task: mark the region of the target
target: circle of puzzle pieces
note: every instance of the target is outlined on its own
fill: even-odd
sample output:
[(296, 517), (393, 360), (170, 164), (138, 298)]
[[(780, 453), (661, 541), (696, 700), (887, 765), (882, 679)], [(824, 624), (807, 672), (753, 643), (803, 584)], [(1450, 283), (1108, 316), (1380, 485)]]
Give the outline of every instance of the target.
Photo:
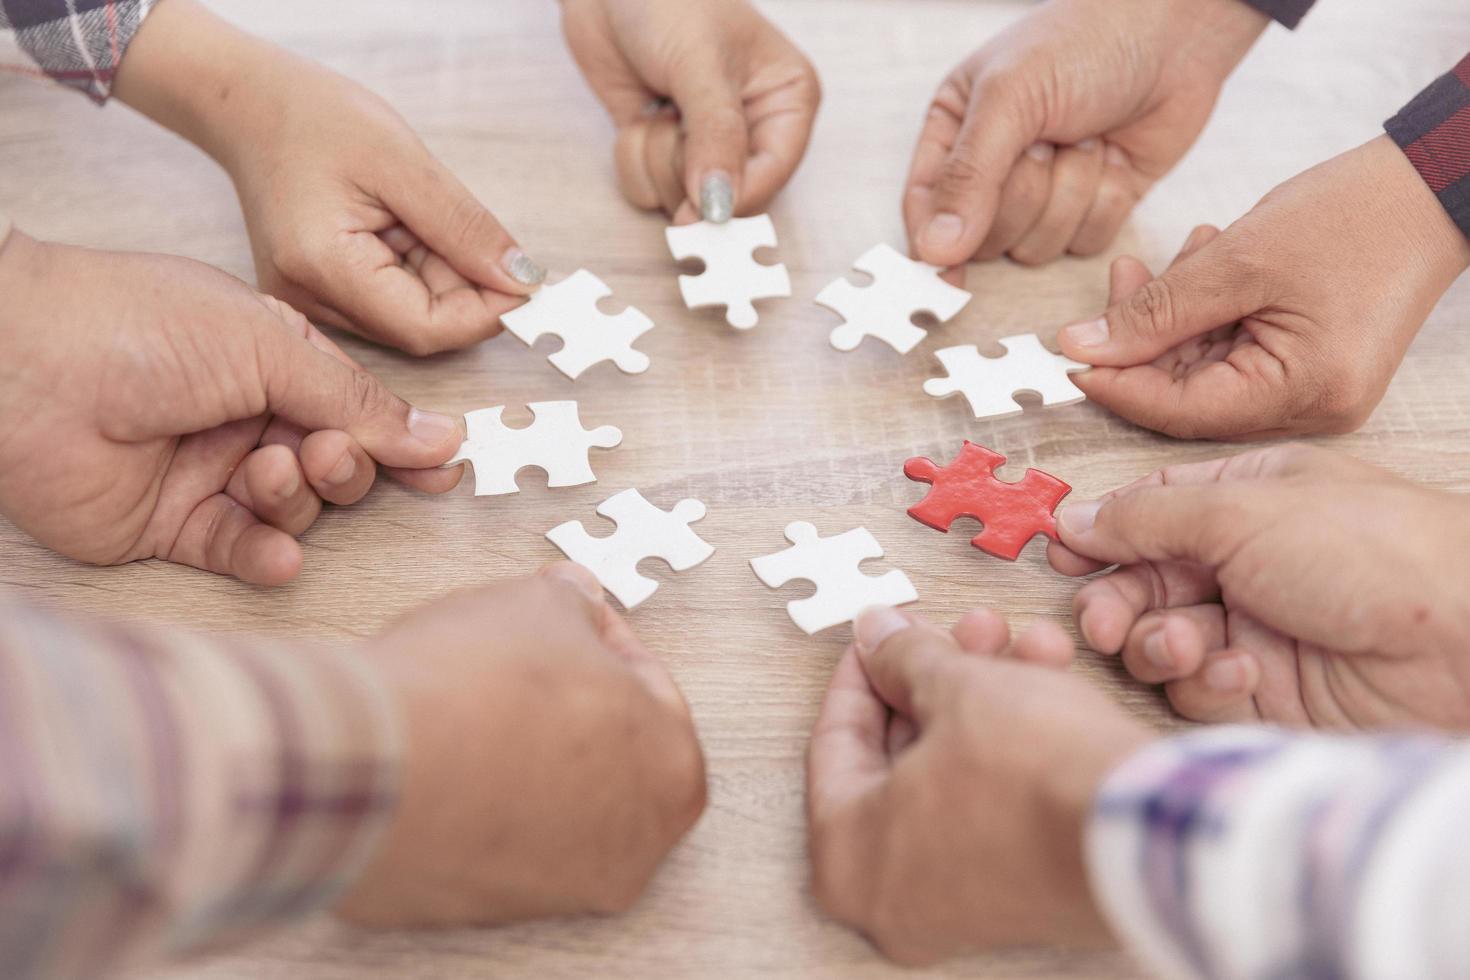
[(552, 488), (569, 487), (595, 482), (596, 478), (588, 458), (591, 447), (610, 449), (619, 445), (623, 437), (621, 430), (613, 426), (602, 426), (590, 431), (582, 427), (576, 401), (531, 402), (528, 406), (534, 416), (533, 424), (519, 429), (507, 427), (502, 419), (505, 406), (480, 409), (465, 414), (466, 438), (446, 467), (468, 461), (472, 466), (476, 482), (475, 496), (500, 495), (519, 492), (516, 473), (526, 467), (541, 468), (547, 475), (547, 485)]
[(940, 279), (941, 268), (907, 258), (888, 245), (880, 243), (867, 251), (852, 264), (854, 268), (871, 276), (875, 282), (865, 287), (856, 286), (844, 278), (835, 280), (822, 289), (814, 301), (840, 314), (845, 322), (831, 331), (830, 344), (839, 351), (853, 351), (868, 335), (883, 341), (901, 353), (909, 353), (928, 333), (913, 323), (911, 318), (918, 313), (928, 313), (943, 323), (951, 319), (971, 300), (971, 294)]
[(630, 611), (655, 593), (659, 583), (637, 572), (637, 564), (650, 557), (662, 558), (676, 573), (688, 570), (708, 559), (715, 550), (688, 526), (706, 516), (707, 508), (701, 501), (690, 499), (679, 500), (672, 511), (665, 511), (648, 502), (637, 489), (628, 489), (598, 504), (596, 512), (617, 524), (614, 534), (601, 538), (590, 536), (580, 520), (565, 522), (545, 534), (569, 559), (589, 569), (604, 587)]
[(963, 345), (940, 349), (934, 354), (948, 372), (948, 377), (932, 378), (924, 383), (924, 391), (937, 399), (963, 393), (977, 419), (1010, 417), (1021, 413), (1023, 409), (1013, 396), (1022, 390), (1040, 395), (1044, 406), (1061, 406), (1083, 401), (1086, 395), (1069, 379), (1069, 374), (1089, 369), (1087, 365), (1048, 351), (1035, 334), (1002, 338), (999, 342), (1008, 351), (1004, 357), (994, 358), (982, 356), (975, 345)]
[(864, 608), (876, 605), (895, 606), (917, 601), (918, 595), (907, 575), (902, 570), (892, 570), (878, 577), (866, 575), (860, 568), (861, 561), (884, 556), (883, 548), (866, 528), (860, 527), (823, 539), (811, 523), (799, 521), (788, 525), (784, 534), (793, 546), (780, 552), (752, 559), (750, 564), (757, 577), (768, 586), (778, 589), (794, 579), (805, 579), (814, 583), (818, 590), (811, 597), (787, 602), (788, 613), (795, 624), (809, 634), (855, 619)]
[(548, 356), (548, 361), (573, 381), (588, 368), (605, 360), (612, 360), (623, 373), (636, 374), (646, 371), (650, 365), (649, 356), (631, 346), (635, 340), (655, 326), (648, 317), (632, 306), (611, 317), (598, 309), (597, 303), (613, 291), (588, 270), (579, 270), (560, 282), (542, 287), (522, 305), (500, 317), (505, 329), (529, 346), (543, 335), (557, 335), (564, 341), (561, 349)]
[(719, 224), (704, 222), (666, 228), (666, 239), (673, 257), (679, 261), (698, 259), (704, 262), (705, 270), (697, 276), (681, 275), (678, 283), (686, 306), (692, 310), (724, 306), (729, 326), (746, 331), (758, 323), (758, 314), (753, 304), (754, 300), (791, 296), (791, 286), (785, 264), (767, 265), (756, 261), (753, 254), (756, 249), (777, 246), (775, 227), (769, 216), (763, 214), (745, 218), (735, 218)]
[(966, 440), (959, 455), (948, 466), (940, 467), (927, 457), (914, 457), (905, 462), (904, 473), (911, 480), (933, 485), (923, 500), (908, 510), (910, 516), (929, 527), (947, 533), (956, 517), (969, 517), (982, 521), (983, 531), (971, 540), (973, 546), (999, 558), (1015, 560), (1029, 540), (1039, 533), (1057, 539), (1055, 509), (1072, 487), (1042, 471), (1028, 468), (1023, 478), (1015, 483), (1003, 482), (994, 472), (1005, 463), (1006, 457)]

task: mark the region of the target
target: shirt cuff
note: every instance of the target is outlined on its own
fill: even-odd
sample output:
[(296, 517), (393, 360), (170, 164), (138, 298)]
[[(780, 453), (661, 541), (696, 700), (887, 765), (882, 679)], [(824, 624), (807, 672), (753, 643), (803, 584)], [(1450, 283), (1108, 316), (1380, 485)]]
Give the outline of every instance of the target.
[(1385, 130), (1405, 154), (1438, 198), (1458, 227), (1470, 238), (1470, 54), (1452, 70), (1435, 81), (1385, 124)]
[(1288, 28), (1295, 29), (1313, 5), (1316, 0), (1241, 0), (1250, 6), (1268, 15)]
[(67, 4), (52, 0), (0, 0), (0, 67), (24, 74), (37, 74), (83, 92), (100, 105), (110, 97), (117, 70), (128, 47), (146, 17), (160, 0), (68, 0)]

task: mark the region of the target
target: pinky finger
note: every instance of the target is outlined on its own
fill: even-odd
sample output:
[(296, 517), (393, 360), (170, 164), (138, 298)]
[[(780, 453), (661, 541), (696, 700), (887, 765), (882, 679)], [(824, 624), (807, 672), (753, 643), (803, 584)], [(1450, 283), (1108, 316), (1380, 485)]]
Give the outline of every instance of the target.
[(1227, 649), (1209, 655), (1202, 670), (1191, 676), (1165, 684), (1165, 692), (1173, 708), (1186, 719), (1207, 723), (1228, 723), (1258, 721), (1262, 718), (1253, 698), (1261, 682), (1261, 667), (1255, 657), (1243, 651)]
[(1040, 622), (1027, 629), (1015, 642), (1009, 650), (1009, 656), (1013, 659), (1041, 666), (1062, 669), (1070, 665), (1074, 659), (1075, 647), (1073, 640), (1060, 626), (1051, 622)]
[(248, 584), (271, 586), (287, 583), (298, 575), (302, 564), (302, 551), (297, 541), (284, 532), (261, 523), (252, 512), (225, 494), (216, 494), (199, 503), (186, 519), (172, 549), (163, 557), (167, 560), (236, 578)]

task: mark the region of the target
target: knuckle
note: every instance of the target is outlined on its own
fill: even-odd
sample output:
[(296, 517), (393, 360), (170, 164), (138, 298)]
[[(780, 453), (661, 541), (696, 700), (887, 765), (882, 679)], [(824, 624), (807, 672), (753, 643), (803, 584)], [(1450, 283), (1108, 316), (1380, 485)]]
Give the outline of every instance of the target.
[(966, 196), (975, 189), (984, 185), (987, 179), (986, 173), (968, 156), (961, 154), (956, 154), (946, 164), (936, 192), (942, 196), (957, 197)]
[(347, 396), (349, 400), (348, 408), (359, 418), (373, 415), (383, 407), (384, 401), (382, 388), (374, 377), (366, 371), (358, 369), (352, 372), (350, 386)]
[(487, 242), (504, 236), (498, 223), (486, 208), (470, 195), (462, 195), (456, 199), (447, 218), (450, 237), (462, 248), (484, 248)]
[(1134, 293), (1125, 303), (1124, 309), (1127, 325), (1132, 332), (1144, 339), (1151, 339), (1167, 335), (1177, 314), (1177, 302), (1173, 288), (1167, 279), (1158, 278), (1150, 281)]

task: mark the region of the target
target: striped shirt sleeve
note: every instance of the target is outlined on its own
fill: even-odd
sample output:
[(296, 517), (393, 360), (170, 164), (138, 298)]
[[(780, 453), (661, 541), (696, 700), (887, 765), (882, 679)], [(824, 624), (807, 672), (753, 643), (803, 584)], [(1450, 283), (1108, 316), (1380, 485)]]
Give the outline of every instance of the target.
[(93, 977), (216, 948), (334, 901), (364, 863), (392, 812), (400, 757), (396, 717), (386, 692), (360, 661), (340, 651), (70, 621), (0, 599), (0, 891), (0, 975), (10, 980)]
[(1087, 857), (1094, 892), (1117, 933), (1162, 977), (1256, 980), (1285, 977), (1408, 978), (1419, 980), (1470, 976), (1470, 838), (1463, 823), (1470, 810), (1470, 745), (1427, 736), (1341, 737), (1290, 734), (1269, 729), (1223, 728), (1164, 740), (1147, 747), (1110, 776), (1099, 795), (1088, 831)]
[(1405, 154), (1439, 199), (1459, 228), (1470, 238), (1470, 55), (1467, 55), (1454, 69), (1434, 82), (1385, 124), (1385, 130)]
[(49, 79), (83, 92), (100, 104), (110, 96), (114, 78), (126, 49), (146, 17), (160, 0), (0, 0), (0, 70)]
[(1313, 5), (1316, 0), (1242, 0), (1289, 28), (1295, 29)]

